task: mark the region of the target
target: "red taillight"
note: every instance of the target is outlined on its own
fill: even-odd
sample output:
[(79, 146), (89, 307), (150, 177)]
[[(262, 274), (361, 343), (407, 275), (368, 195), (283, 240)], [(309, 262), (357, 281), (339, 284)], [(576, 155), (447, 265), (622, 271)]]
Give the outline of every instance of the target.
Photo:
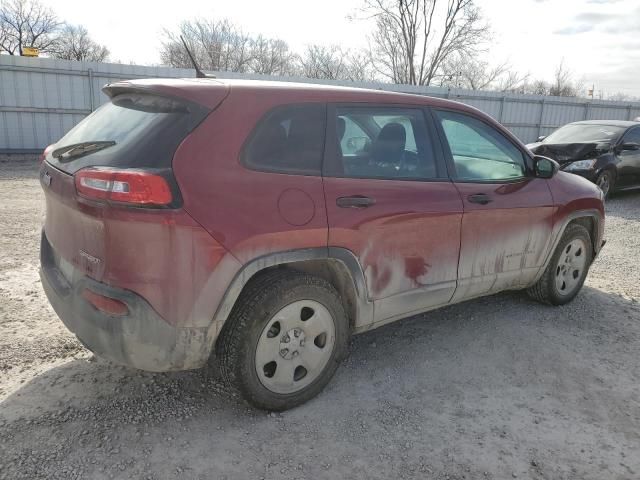
[(168, 183), (162, 176), (142, 171), (132, 170), (124, 170), (87, 168), (79, 171), (75, 174), (75, 184), (78, 193), (86, 198), (119, 202), (140, 205), (164, 206), (172, 203), (172, 194)]
[(84, 289), (82, 295), (92, 306), (104, 313), (114, 316), (124, 316), (130, 313), (126, 304), (116, 299), (99, 294), (88, 289)]
[(43, 162), (46, 158), (46, 157), (53, 148), (54, 144), (47, 146), (42, 153), (39, 158), (40, 162)]

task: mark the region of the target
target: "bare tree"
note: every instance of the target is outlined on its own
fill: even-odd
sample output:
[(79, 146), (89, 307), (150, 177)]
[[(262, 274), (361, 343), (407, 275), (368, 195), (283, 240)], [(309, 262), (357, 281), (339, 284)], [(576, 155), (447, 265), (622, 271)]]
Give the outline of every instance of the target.
[(379, 73), (395, 83), (422, 85), (430, 85), (439, 74), (445, 61), (455, 54), (467, 58), (476, 54), (489, 35), (488, 26), (483, 23), (480, 12), (473, 0), (443, 0), (366, 0), (366, 10), (376, 19), (376, 29), (371, 39), (372, 57)]
[(375, 81), (375, 75), (373, 63), (369, 52), (363, 51), (351, 51), (346, 56), (346, 65), (347, 63), (345, 79), (352, 81), (362, 82)]
[(269, 75), (300, 75), (316, 79), (323, 79), (365, 81), (373, 78), (372, 65), (369, 52), (344, 50), (338, 46), (309, 45), (301, 55), (294, 54), (283, 40), (266, 38), (261, 35), (254, 37), (245, 34), (231, 22), (225, 19), (206, 21), (195, 20), (182, 23), (178, 33), (165, 31), (166, 39), (162, 46), (161, 55), (163, 62), (175, 67), (188, 68), (192, 66), (188, 55), (180, 39), (181, 34), (184, 38), (201, 68), (211, 70), (255, 73)]
[[(192, 68), (192, 64), (188, 55), (188, 54), (179, 38), (181, 34), (175, 34), (167, 30), (164, 31), (165, 40), (162, 44), (160, 53), (161, 61), (165, 64), (177, 68)], [(188, 40), (186, 40), (195, 56), (196, 61), (200, 63), (203, 59), (201, 54), (197, 54), (195, 47), (196, 42), (193, 38)], [(200, 65), (205, 68), (204, 64)]]
[(7, 24), (0, 19), (0, 53), (8, 51), (9, 47), (9, 32)]
[(538, 79), (530, 83), (527, 83), (524, 88), (524, 93), (530, 94), (541, 95), (550, 95), (551, 87), (549, 83), (544, 80)]
[(303, 53), (298, 57), (299, 69), (299, 73), (307, 78), (337, 80), (364, 81), (369, 81), (373, 79), (372, 64), (371, 59), (368, 52), (360, 51), (351, 51), (345, 50), (336, 45), (331, 46), (309, 45)]
[(51, 50), (55, 45), (57, 32), (61, 25), (56, 16), (49, 8), (44, 6), (37, 0), (3, 0), (0, 4), (0, 50), (12, 55), (22, 55), (24, 47), (36, 48), (45, 53)]
[(530, 77), (530, 73), (521, 73), (514, 70), (509, 70), (499, 79), (496, 86), (498, 90), (502, 92), (521, 93), (525, 93), (525, 89)]
[(567, 68), (563, 59), (558, 65), (554, 71), (553, 80), (549, 82), (543, 79), (536, 79), (531, 82), (527, 79), (524, 84), (517, 90), (522, 93), (551, 96), (568, 96), (572, 97), (579, 96), (580, 92), (584, 91), (584, 79), (574, 79), (572, 72)]
[(485, 59), (468, 58), (457, 55), (451, 57), (444, 62), (441, 68), (441, 72), (437, 78), (438, 85), (476, 90), (494, 90), (506, 92), (513, 92), (520, 91), (528, 78), (528, 74), (522, 74), (514, 70), (510, 63), (506, 61), (492, 65)]
[(508, 72), (510, 65), (506, 62), (491, 66), (487, 61), (475, 61), (468, 58), (467, 67), (463, 69), (463, 77), (471, 90), (484, 90), (493, 89), (497, 81)]
[(251, 41), (251, 59), (250, 70), (254, 73), (269, 75), (290, 75), (294, 73), (295, 65), (295, 55), (291, 52), (287, 43), (282, 40), (264, 38), (261, 34)]
[(635, 102), (640, 101), (640, 97), (635, 96), (622, 92), (618, 92), (614, 94), (607, 95), (607, 100), (616, 101), (630, 101)]
[(578, 92), (582, 89), (582, 85), (574, 80), (572, 72), (567, 68), (563, 58), (556, 68), (554, 74), (554, 79), (550, 87), (548, 94), (552, 96), (560, 96), (573, 97), (578, 96)]
[(87, 30), (84, 26), (65, 25), (60, 33), (50, 54), (55, 58), (70, 60), (103, 62), (108, 58), (109, 50), (104, 46), (97, 43), (91, 39)]
[(495, 82), (509, 70), (510, 66), (507, 61), (493, 66), (492, 66), (485, 60), (479, 60), (458, 56), (451, 57), (442, 63), (441, 72), (438, 78), (440, 86), (450, 86), (475, 90), (480, 90), (492, 88)]
[(161, 57), (164, 63), (177, 67), (190, 68), (191, 64), (179, 37), (182, 35), (192, 51), (201, 68), (211, 70), (220, 71), (245, 72), (249, 71), (252, 60), (251, 53), (251, 41), (250, 37), (228, 20), (195, 20), (183, 22), (180, 26), (178, 33), (165, 31), (166, 39), (162, 46)]
[(332, 80), (345, 79), (347, 72), (347, 67), (345, 55), (341, 48), (337, 46), (331, 46), (309, 45), (299, 59), (301, 74), (305, 77), (315, 79), (328, 79)]

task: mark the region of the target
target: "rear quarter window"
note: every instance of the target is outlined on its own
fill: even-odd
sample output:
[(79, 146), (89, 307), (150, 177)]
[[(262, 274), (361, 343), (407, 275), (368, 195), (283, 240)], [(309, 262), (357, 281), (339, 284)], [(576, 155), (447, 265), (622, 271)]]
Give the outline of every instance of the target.
[(310, 104), (306, 105), (290, 105), (279, 107), (271, 111), (259, 121), (244, 147), (241, 160), (246, 167), (255, 170), (278, 173), (306, 175), (320, 175), (324, 149), (326, 122), (326, 107), (322, 104)]

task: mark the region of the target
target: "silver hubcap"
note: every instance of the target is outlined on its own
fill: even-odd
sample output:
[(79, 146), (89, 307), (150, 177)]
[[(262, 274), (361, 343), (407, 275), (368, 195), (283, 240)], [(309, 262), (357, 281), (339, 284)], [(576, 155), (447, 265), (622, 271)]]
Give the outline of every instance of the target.
[(272, 317), (263, 330), (258, 340), (255, 355), (255, 366), (258, 377), (263, 386), (274, 393), (287, 394), (297, 392), (312, 383), (323, 371), (332, 355), (335, 342), (335, 323), (328, 309), (321, 304), (311, 300), (301, 300), (284, 307)]
[(574, 239), (564, 247), (556, 268), (556, 275), (555, 279), (557, 292), (563, 296), (572, 294), (578, 286), (587, 262), (586, 254), (587, 252), (586, 245), (582, 239)]
[(608, 192), (610, 187), (609, 176), (606, 174), (602, 174), (598, 179), (597, 186), (601, 189), (605, 196)]

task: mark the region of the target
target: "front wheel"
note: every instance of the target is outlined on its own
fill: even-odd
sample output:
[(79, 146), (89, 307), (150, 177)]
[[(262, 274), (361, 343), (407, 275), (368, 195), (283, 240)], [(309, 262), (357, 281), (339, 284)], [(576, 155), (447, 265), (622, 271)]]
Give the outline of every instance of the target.
[(285, 270), (273, 272), (251, 281), (239, 299), (224, 328), (216, 351), (224, 379), (237, 388), (245, 399), (251, 404), (262, 409), (278, 411), (294, 407), (316, 396), (331, 379), (346, 351), (349, 337), (348, 320), (337, 292), (328, 282), (312, 275)]
[(562, 305), (571, 301), (580, 290), (586, 278), (593, 256), (591, 239), (588, 230), (580, 224), (570, 224), (566, 229), (545, 271), (542, 276), (535, 285), (528, 289), (528, 294), (537, 301), (553, 305)]
[(609, 170), (605, 170), (599, 174), (596, 180), (596, 185), (602, 190), (604, 198), (608, 198), (613, 190), (615, 179), (614, 174)]

